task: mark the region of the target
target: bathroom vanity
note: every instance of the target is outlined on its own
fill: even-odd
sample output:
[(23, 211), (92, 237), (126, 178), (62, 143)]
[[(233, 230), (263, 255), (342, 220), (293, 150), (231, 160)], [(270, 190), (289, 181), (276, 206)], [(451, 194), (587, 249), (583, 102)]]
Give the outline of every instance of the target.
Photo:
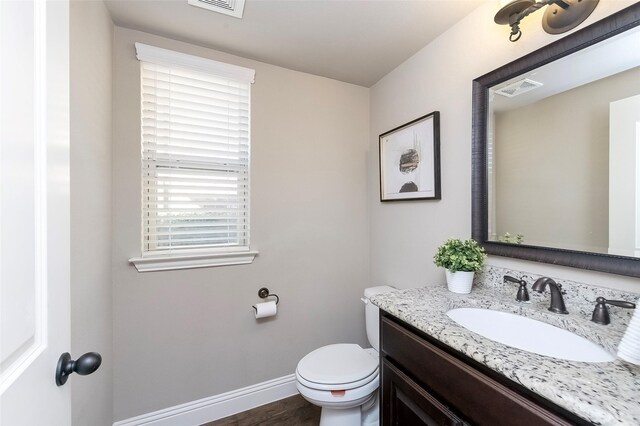
[(451, 425), (482, 424), (498, 426), (523, 425), (566, 425), (587, 423), (556, 406), (545, 402), (540, 403), (529, 393), (512, 383), (507, 383), (484, 369), (472, 360), (454, 352), (423, 333), (385, 312), (381, 317), (381, 381), (382, 425)]
[[(639, 296), (562, 280), (569, 315), (549, 313), (549, 294), (532, 294), (531, 303), (523, 304), (515, 301), (517, 287), (503, 284), (502, 277), (505, 273), (522, 274), (489, 266), (477, 279), (471, 295), (460, 295), (449, 292), (444, 285), (404, 290), (373, 297), (371, 301), (381, 309), (380, 331), (381, 337), (380, 367), (381, 371), (381, 425), (461, 425), (465, 424), (492, 425), (567, 425), (574, 424), (635, 425), (640, 423), (640, 367), (620, 360), (590, 363), (559, 359), (517, 349), (478, 335), (459, 325), (446, 315), (449, 310), (464, 307), (489, 309), (512, 313), (545, 322), (585, 338), (614, 354), (633, 311), (620, 308), (611, 308), (612, 321), (610, 325), (599, 325), (590, 321), (595, 299), (599, 296), (636, 301)], [(529, 276), (527, 280), (531, 283), (536, 277)]]

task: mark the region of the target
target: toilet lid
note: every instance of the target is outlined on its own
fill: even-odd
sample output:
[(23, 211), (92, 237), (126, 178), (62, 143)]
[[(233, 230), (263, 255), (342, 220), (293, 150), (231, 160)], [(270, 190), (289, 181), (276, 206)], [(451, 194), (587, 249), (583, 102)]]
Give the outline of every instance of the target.
[(378, 366), (378, 359), (372, 356), (357, 344), (335, 344), (319, 348), (305, 356), (298, 364), (297, 369), (298, 375), (309, 382), (327, 385), (346, 384), (361, 381), (377, 372)]

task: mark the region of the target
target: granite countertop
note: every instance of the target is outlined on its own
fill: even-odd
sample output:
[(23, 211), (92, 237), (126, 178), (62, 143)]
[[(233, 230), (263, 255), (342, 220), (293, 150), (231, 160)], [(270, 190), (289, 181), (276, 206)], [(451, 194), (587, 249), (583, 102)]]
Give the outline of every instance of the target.
[[(549, 299), (548, 289), (543, 295), (530, 291), (531, 303), (519, 303), (515, 301), (517, 286), (500, 282), (505, 273), (522, 278), (522, 273), (492, 267), (477, 275), (472, 292), (465, 296), (448, 291), (445, 285), (402, 290), (372, 296), (371, 300), (376, 306), (541, 396), (591, 422), (600, 425), (640, 425), (640, 366), (617, 359), (609, 363), (591, 363), (562, 360), (516, 349), (483, 337), (457, 324), (446, 315), (447, 310), (462, 307), (484, 308), (514, 313), (542, 321), (568, 330), (599, 344), (614, 354), (634, 311), (611, 306), (611, 324), (605, 326), (592, 323), (590, 319), (596, 296), (602, 296), (608, 299), (624, 299), (635, 303), (640, 295), (632, 293), (625, 293), (568, 281), (555, 280), (563, 284), (568, 315), (555, 314), (548, 311)], [(528, 284), (539, 277), (527, 274)]]

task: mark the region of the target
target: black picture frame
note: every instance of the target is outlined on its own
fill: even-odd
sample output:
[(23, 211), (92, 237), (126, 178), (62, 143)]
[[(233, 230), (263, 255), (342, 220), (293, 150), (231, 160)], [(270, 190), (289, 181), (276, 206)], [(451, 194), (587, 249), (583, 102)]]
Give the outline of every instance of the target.
[(489, 96), (489, 89), (498, 84), (578, 51), (640, 25), (640, 3), (636, 3), (595, 23), (484, 75), (473, 81), (472, 124), (472, 238), (485, 248), (488, 254), (559, 265), (635, 277), (640, 277), (640, 258), (529, 245), (512, 244), (488, 240), (488, 185), (487, 162), (487, 120)]
[(379, 135), (379, 164), (380, 186), (380, 202), (428, 200), (441, 200), (440, 153), (440, 111), (434, 111)]

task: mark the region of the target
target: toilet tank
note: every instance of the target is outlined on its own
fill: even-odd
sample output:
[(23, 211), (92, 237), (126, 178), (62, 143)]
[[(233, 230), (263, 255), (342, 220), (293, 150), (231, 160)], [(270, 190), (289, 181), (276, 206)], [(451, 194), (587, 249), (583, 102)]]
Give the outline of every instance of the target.
[(378, 286), (364, 289), (364, 296), (363, 300), (365, 304), (365, 313), (366, 331), (369, 342), (376, 351), (379, 351), (379, 308), (370, 302), (369, 298), (376, 294), (387, 293), (396, 289), (389, 286)]

